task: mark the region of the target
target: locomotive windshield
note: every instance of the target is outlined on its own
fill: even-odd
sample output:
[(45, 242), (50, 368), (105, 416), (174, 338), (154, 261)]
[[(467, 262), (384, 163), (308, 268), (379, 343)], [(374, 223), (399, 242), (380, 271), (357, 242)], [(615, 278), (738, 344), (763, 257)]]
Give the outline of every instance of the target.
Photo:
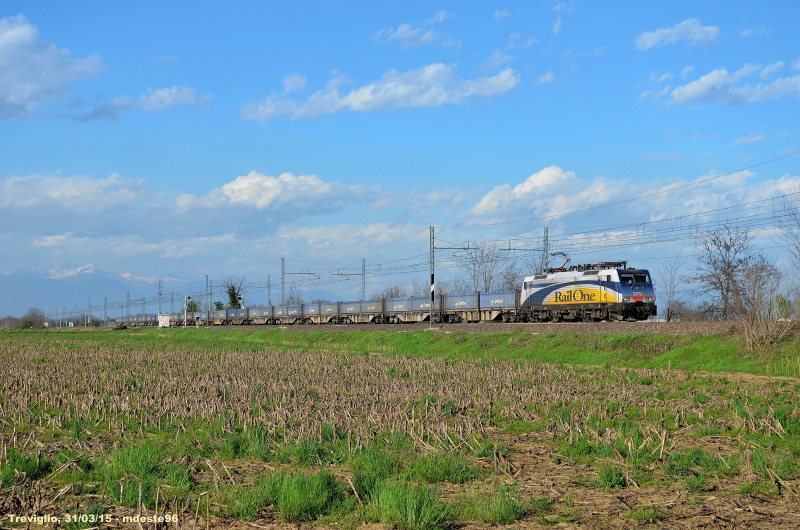
[(619, 275), (621, 284), (630, 286), (637, 285), (648, 286), (652, 284), (650, 278), (649, 273), (645, 272), (620, 272)]

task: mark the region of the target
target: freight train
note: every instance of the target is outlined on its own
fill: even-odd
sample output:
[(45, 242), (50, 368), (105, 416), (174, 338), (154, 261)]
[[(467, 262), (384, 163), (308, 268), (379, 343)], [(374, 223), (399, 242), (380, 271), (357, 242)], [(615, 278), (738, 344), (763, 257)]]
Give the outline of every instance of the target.
[[(387, 324), (422, 322), (451, 323), (492, 321), (513, 322), (557, 322), (632, 321), (645, 320), (657, 313), (654, 287), (647, 269), (627, 268), (627, 261), (579, 265), (550, 269), (543, 273), (525, 278), (521, 289), (498, 291), (480, 291), (472, 293), (435, 295), (433, 300), (429, 297), (413, 297), (367, 301), (327, 302), (222, 310), (196, 313), (161, 315), (161, 326), (340, 324), (374, 323)], [(159, 314), (138, 314), (117, 319), (117, 326), (136, 327), (159, 326)]]

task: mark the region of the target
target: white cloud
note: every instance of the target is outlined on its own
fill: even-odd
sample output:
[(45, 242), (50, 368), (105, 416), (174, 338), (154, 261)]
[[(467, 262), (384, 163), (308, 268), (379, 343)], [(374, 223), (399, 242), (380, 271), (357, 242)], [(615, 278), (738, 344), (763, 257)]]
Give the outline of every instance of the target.
[(793, 70), (800, 70), (800, 57), (791, 63), (791, 65)]
[(715, 26), (702, 26), (699, 19), (693, 18), (684, 21), (670, 28), (660, 28), (651, 32), (644, 32), (637, 38), (636, 45), (636, 50), (645, 50), (670, 44), (674, 44), (680, 41), (684, 41), (691, 45), (712, 43), (716, 39), (719, 33), (719, 28)]
[(284, 173), (275, 178), (252, 170), (248, 175), (240, 176), (218, 188), (201, 197), (185, 194), (176, 198), (175, 205), (179, 211), (187, 211), (197, 208), (205, 208), (218, 209), (232, 206), (254, 208), (258, 210), (291, 211), (296, 215), (311, 215), (340, 210), (353, 203), (366, 203), (379, 199), (382, 193), (378, 187), (368, 188), (359, 185), (346, 186), (336, 182), (327, 182), (314, 175), (304, 175), (296, 176), (291, 173)]
[(66, 115), (80, 121), (90, 121), (100, 119), (116, 120), (122, 112), (137, 109), (152, 111), (162, 111), (181, 106), (202, 106), (209, 102), (213, 96), (209, 94), (200, 97), (195, 90), (189, 87), (181, 86), (174, 86), (170, 88), (163, 88), (155, 90), (149, 89), (137, 99), (133, 99), (128, 96), (124, 96), (112, 99), (109, 103), (99, 105), (89, 112), (81, 114), (72, 114)]
[(658, 78), (658, 82), (660, 83), (664, 81), (672, 79), (674, 77), (672, 73), (668, 72)]
[(83, 59), (74, 59), (69, 57), (69, 50), (59, 49), (52, 43), (40, 39), (37, 29), (29, 23), (23, 15), (0, 18), (0, 119), (21, 119), (27, 117), (30, 112), (39, 105), (55, 102), (69, 95), (69, 85), (78, 80), (95, 77), (105, 69), (100, 56), (95, 54)]
[(456, 16), (456, 14), (445, 10), (441, 10), (436, 12), (432, 18), (426, 21), (428, 24), (435, 23), (440, 23), (448, 18), (452, 18)]
[(494, 69), (503, 65), (504, 63), (512, 61), (514, 58), (511, 56), (502, 52), (499, 50), (495, 50), (486, 62), (481, 65), (481, 69), (486, 70)]
[(561, 32), (562, 28), (562, 20), (560, 14), (554, 23), (553, 22), (552, 30), (553, 34), (557, 35)]
[(160, 62), (172, 62), (180, 60), (178, 56), (170, 55), (161, 55), (159, 54), (154, 57), (154, 59)]
[(307, 85), (307, 80), (304, 76), (297, 74), (287, 74), (283, 79), (284, 93), (288, 93), (305, 90)]
[(529, 47), (539, 41), (534, 37), (523, 34), (518, 33), (514, 33), (509, 36), (509, 48), (520, 49)]
[(755, 135), (757, 134), (753, 133), (745, 137), (741, 137), (736, 139), (731, 145), (736, 146), (746, 144), (750, 144), (755, 143), (766, 140), (766, 136), (762, 134)]
[(340, 92), (340, 87), (346, 82), (343, 77), (334, 77), (325, 88), (314, 93), (306, 101), (290, 100), (281, 95), (274, 94), (263, 100), (250, 102), (242, 107), (242, 114), (245, 121), (264, 121), (283, 115), (289, 115), (293, 118), (308, 118), (345, 111), (354, 112), (367, 112), (391, 108), (436, 107), (448, 104), (461, 104), (473, 98), (486, 98), (500, 95), (511, 90), (518, 84), (520, 77), (513, 69), (508, 68), (493, 76), (473, 79), (459, 79), (448, 65), (437, 63), (403, 73), (392, 70), (383, 75), (380, 80), (344, 93)]
[(684, 68), (683, 68), (681, 72), (681, 77), (686, 77), (694, 68), (694, 66), (688, 66)]
[(84, 215), (97, 214), (119, 208), (132, 207), (155, 198), (156, 194), (144, 188), (144, 180), (124, 179), (116, 173), (106, 178), (95, 179), (85, 176), (68, 177), (31, 175), (22, 177), (16, 176), (0, 181), (0, 209), (17, 210), (41, 210), (50, 213), (53, 209), (70, 211)]
[(506, 10), (498, 10), (494, 11), (494, 19), (496, 20), (500, 20), (504, 18), (508, 18), (511, 17), (510, 13)]
[(437, 35), (431, 28), (426, 31), (422, 28), (415, 28), (408, 24), (402, 24), (396, 29), (392, 28), (388, 30), (380, 30), (376, 35), (376, 39), (395, 40), (401, 42), (405, 47), (413, 46), (417, 46), (433, 42)]
[(760, 79), (766, 79), (772, 74), (780, 70), (786, 63), (779, 61), (778, 62), (767, 65), (762, 71), (760, 75)]
[(789, 77), (779, 78), (766, 85), (758, 84), (754, 85), (741, 84), (742, 80), (764, 71), (759, 65), (747, 64), (738, 71), (731, 74), (724, 68), (718, 68), (696, 80), (674, 89), (671, 94), (673, 104), (682, 104), (703, 101), (735, 105), (790, 96), (800, 97), (800, 75)]
[(554, 82), (557, 80), (552, 71), (548, 71), (547, 73), (538, 78), (535, 84), (540, 85)]
[[(426, 29), (429, 25), (442, 22), (448, 18), (454, 17), (456, 15), (445, 10), (436, 12), (433, 17), (427, 20), (419, 27), (415, 27), (408, 23), (402, 24), (396, 28), (384, 29), (378, 31), (375, 37), (378, 41), (390, 41), (394, 40), (400, 42), (404, 47), (418, 46), (435, 42), (439, 39), (439, 34), (432, 29)], [(446, 38), (441, 44), (448, 45), (456, 44)]]

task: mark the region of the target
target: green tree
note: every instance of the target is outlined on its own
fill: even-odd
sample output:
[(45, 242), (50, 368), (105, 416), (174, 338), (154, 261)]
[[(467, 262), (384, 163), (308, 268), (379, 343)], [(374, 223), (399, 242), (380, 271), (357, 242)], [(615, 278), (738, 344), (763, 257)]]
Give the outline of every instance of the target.
[(214, 301), (214, 306), (215, 310), (223, 310), (225, 309), (225, 305), (220, 301), (216, 301), (215, 303)]
[(201, 311), (200, 310), (198, 304), (193, 300), (192, 300), (187, 303), (186, 307), (186, 311), (192, 313)]

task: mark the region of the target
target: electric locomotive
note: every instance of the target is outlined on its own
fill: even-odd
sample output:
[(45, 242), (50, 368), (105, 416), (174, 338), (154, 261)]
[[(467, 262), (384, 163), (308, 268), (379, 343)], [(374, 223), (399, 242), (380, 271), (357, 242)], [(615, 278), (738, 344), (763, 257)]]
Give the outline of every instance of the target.
[(627, 261), (580, 265), (550, 269), (543, 273), (525, 278), (521, 294), (520, 317), (524, 320), (536, 322), (623, 320), (644, 320), (657, 314), (655, 292), (649, 271), (645, 269), (627, 268)]

